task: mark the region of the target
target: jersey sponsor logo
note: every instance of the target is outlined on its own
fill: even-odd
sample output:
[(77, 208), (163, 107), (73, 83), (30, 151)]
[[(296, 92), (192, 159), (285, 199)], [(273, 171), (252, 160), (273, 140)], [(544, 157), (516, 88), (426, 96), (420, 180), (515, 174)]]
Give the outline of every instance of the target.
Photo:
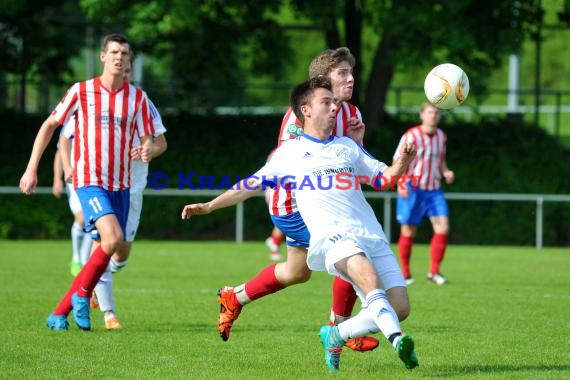
[(295, 124), (289, 124), (287, 127), (287, 133), (294, 136), (298, 136), (302, 135), (302, 127), (299, 126)]
[(101, 128), (109, 128), (109, 125), (112, 121), (115, 127), (116, 128), (122, 126), (122, 122), (123, 118), (120, 116), (100, 115), (95, 115), (95, 119), (96, 119), (100, 122)]
[(342, 147), (341, 147), (335, 150), (336, 157), (343, 158), (349, 160), (350, 158), (349, 150)]

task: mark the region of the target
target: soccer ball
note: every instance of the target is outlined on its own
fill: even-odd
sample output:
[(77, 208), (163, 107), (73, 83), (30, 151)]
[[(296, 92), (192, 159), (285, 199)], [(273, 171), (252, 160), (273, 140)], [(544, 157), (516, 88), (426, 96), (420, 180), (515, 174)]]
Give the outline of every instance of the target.
[(469, 81), (467, 76), (463, 70), (458, 66), (450, 63), (444, 63), (433, 68), (427, 75), (424, 84), (424, 91), (428, 101), (432, 104), (441, 109), (451, 109), (463, 103), (467, 97), (469, 92)]

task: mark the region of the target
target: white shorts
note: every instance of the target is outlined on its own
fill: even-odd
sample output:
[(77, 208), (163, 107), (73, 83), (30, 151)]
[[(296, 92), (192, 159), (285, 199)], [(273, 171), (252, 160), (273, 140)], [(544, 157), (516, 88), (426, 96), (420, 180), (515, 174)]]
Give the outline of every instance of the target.
[(126, 226), (126, 232), (125, 241), (129, 242), (133, 242), (135, 239), (139, 224), (142, 210), (143, 199), (143, 195), (144, 187), (139, 187), (135, 188), (130, 188), (130, 194), (129, 209), (127, 221)]
[[(405, 280), (396, 258), (387, 242), (379, 238), (363, 238), (348, 234), (342, 237), (338, 236), (338, 239), (324, 239), (321, 244), (317, 244), (318, 249), (314, 251), (310, 248), (307, 260), (311, 269), (318, 270), (318, 266), (311, 265), (311, 262), (315, 263), (315, 260), (324, 260), (323, 267), (329, 274), (340, 277), (350, 282), (346, 277), (342, 275), (336, 270), (335, 265), (338, 261), (363, 252), (367, 258), (371, 260), (378, 274), (383, 285), (383, 290), (387, 290), (397, 286), (405, 287)], [(365, 294), (355, 286), (355, 289), (362, 302), (365, 298)]]
[(82, 212), (82, 209), (81, 204), (73, 186), (71, 183), (66, 183), (66, 190), (68, 198), (68, 201), (71, 212), (75, 215), (80, 212)]

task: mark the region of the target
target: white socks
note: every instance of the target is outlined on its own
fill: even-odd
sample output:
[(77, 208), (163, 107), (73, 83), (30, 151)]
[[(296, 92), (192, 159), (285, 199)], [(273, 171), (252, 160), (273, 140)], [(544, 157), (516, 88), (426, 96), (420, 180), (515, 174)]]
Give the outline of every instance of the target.
[(84, 232), (81, 226), (74, 222), (71, 228), (72, 252), (72, 262), (79, 262), (82, 266), (86, 263), (90, 256), (92, 245), (92, 239), (90, 234)]
[(363, 336), (380, 331), (367, 309), (361, 309), (359, 313), (351, 318), (344, 321), (338, 324), (338, 328), (340, 336), (346, 341), (349, 339)]
[(115, 303), (113, 292), (113, 273), (117, 272), (125, 267), (128, 261), (118, 262), (112, 258), (111, 259), (107, 268), (96, 285), (95, 290), (100, 309), (105, 315), (105, 320), (114, 315)]
[(83, 267), (88, 260), (90, 256), (93, 243), (93, 240), (90, 233), (83, 233), (83, 236), (80, 251), (80, 262)]
[(241, 284), (233, 288), (233, 290), (236, 296), (237, 301), (242, 305), (243, 305), (247, 304), (251, 302), (251, 300), (248, 296), (245, 290), (245, 284)]
[[(356, 338), (381, 331), (388, 340), (394, 334), (401, 333), (401, 330), (398, 318), (394, 310), (389, 303), (386, 297), (385, 291), (377, 288), (366, 295), (366, 304), (357, 315), (337, 325), (340, 335), (345, 341), (351, 338)], [(397, 339), (392, 343), (397, 342)]]
[(387, 299), (385, 291), (380, 289), (376, 289), (368, 293), (366, 297), (367, 310), (377, 326), (387, 339), (392, 335), (396, 333), (402, 333), (397, 315)]
[(114, 311), (115, 307), (115, 302), (113, 294), (112, 281), (112, 274), (108, 265), (106, 270), (101, 277), (95, 288), (95, 291), (100, 310), (105, 313), (105, 312)]
[(127, 265), (128, 261), (129, 260), (125, 260), (121, 262), (116, 261), (113, 257), (112, 257), (109, 264), (109, 268), (112, 273), (115, 273), (121, 270)]
[(74, 222), (72, 225), (71, 229), (72, 251), (72, 262), (78, 262), (82, 264), (80, 256), (81, 246), (83, 239), (84, 232), (81, 226)]

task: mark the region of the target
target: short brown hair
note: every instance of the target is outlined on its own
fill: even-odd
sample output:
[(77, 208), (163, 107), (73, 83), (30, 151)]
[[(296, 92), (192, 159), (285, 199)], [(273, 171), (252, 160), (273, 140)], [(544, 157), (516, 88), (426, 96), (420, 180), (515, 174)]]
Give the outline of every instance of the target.
[(304, 117), (301, 111), (301, 106), (305, 105), (309, 103), (316, 89), (323, 88), (332, 92), (332, 87), (329, 77), (319, 76), (318, 77), (312, 78), (294, 87), (291, 93), (290, 100), (290, 106), (299, 120), (304, 124)]
[(426, 108), (431, 107), (437, 108), (439, 111), (439, 108), (437, 106), (426, 100), (427, 101), (422, 102), (421, 106), (420, 107), (420, 112), (424, 111)]
[(345, 61), (349, 63), (351, 67), (355, 67), (355, 58), (347, 47), (340, 47), (334, 50), (332, 49), (327, 49), (315, 57), (309, 65), (309, 78), (314, 78), (320, 76), (329, 77), (330, 74), (340, 63)]
[(116, 42), (122, 44), (128, 44), (130, 47), (130, 43), (126, 36), (125, 36), (121, 34), (110, 34), (105, 36), (102, 40), (101, 51), (105, 52), (109, 43), (112, 42)]

